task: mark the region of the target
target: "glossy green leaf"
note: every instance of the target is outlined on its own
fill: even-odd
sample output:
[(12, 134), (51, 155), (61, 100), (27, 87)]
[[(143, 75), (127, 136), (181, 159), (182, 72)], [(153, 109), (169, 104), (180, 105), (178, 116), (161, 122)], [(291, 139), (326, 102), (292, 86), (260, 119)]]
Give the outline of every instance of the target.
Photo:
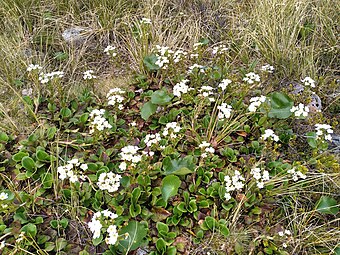
[(270, 104), (271, 108), (268, 114), (269, 117), (272, 118), (286, 119), (292, 115), (292, 113), (290, 110), (294, 104), (291, 98), (287, 95), (283, 93), (277, 92), (275, 92), (270, 95)]
[(158, 57), (154, 54), (144, 57), (143, 62), (146, 67), (149, 71), (155, 71), (160, 69), (160, 67), (159, 66), (155, 64), (158, 59)]
[(192, 156), (186, 156), (186, 157), (178, 159), (172, 159), (169, 157), (164, 158), (163, 162), (162, 163), (165, 175), (175, 174), (176, 175), (184, 175), (188, 174), (193, 173), (194, 170), (196, 166), (194, 162), (194, 157)]
[(130, 221), (127, 226), (123, 227), (118, 234), (123, 235), (127, 234), (127, 238), (119, 241), (118, 249), (122, 252), (126, 253), (127, 251), (131, 251), (135, 250), (139, 247), (147, 242), (146, 237), (148, 230), (148, 229), (145, 224), (143, 224), (137, 221)]
[(171, 101), (172, 97), (164, 90), (158, 90), (154, 92), (153, 93), (151, 97), (151, 102), (152, 104), (161, 105), (165, 105), (169, 103)]
[(161, 189), (162, 193), (162, 198), (167, 202), (169, 198), (176, 195), (181, 184), (181, 180), (177, 176), (173, 175), (169, 175), (165, 177), (164, 177), (162, 181)]
[(31, 157), (27, 156), (26, 156), (22, 158), (21, 163), (22, 165), (27, 171), (32, 172), (36, 169), (36, 165), (34, 161)]
[(157, 109), (157, 105), (154, 104), (150, 102), (148, 102), (144, 104), (141, 109), (141, 116), (144, 120), (148, 120), (149, 117), (155, 113)]
[(21, 228), (21, 232), (24, 232), (25, 234), (25, 235), (33, 237), (35, 237), (37, 233), (37, 230), (36, 225), (32, 224), (33, 223), (29, 223), (27, 224)]

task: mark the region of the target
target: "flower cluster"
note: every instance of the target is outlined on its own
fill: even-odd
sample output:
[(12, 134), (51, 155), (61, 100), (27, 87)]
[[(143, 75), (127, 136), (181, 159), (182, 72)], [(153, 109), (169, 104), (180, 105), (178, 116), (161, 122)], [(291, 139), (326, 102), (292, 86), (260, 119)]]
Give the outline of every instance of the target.
[(279, 141), (279, 137), (276, 135), (275, 134), (273, 130), (271, 129), (266, 129), (264, 134), (260, 137), (264, 140), (266, 140), (271, 137), (275, 142)]
[(223, 120), (230, 117), (231, 116), (232, 106), (229, 105), (225, 103), (223, 103), (219, 106), (217, 106), (217, 108), (219, 111), (218, 115), (218, 119)]
[[(281, 238), (282, 237), (289, 238), (287, 237), (291, 236), (291, 231), (289, 230), (285, 230), (283, 231), (279, 231), (278, 234)], [(285, 243), (282, 244), (283, 248), (287, 248), (287, 244)]]
[(104, 210), (104, 211), (94, 213), (94, 214), (91, 220), (88, 224), (88, 226), (90, 230), (93, 234), (93, 239), (99, 238), (100, 237), (103, 226), (106, 227), (106, 231), (108, 235), (105, 240), (107, 244), (114, 245), (117, 241), (118, 237), (118, 233), (116, 225), (114, 225), (114, 221), (118, 216), (118, 215), (108, 210)]
[(334, 132), (331, 126), (327, 124), (315, 124), (316, 131), (316, 139), (320, 139), (322, 135), (324, 140), (332, 141), (332, 136), (330, 135)]
[(260, 76), (253, 72), (249, 72), (251, 73), (247, 73), (245, 77), (244, 76), (243, 81), (247, 82), (249, 84), (253, 84), (255, 82), (260, 82)]
[(189, 82), (189, 80), (185, 79), (175, 85), (173, 88), (173, 94), (178, 97), (181, 97), (181, 94), (186, 94), (190, 89), (188, 85), (185, 84)]
[(86, 80), (90, 80), (98, 77), (94, 75), (94, 71), (92, 70), (88, 70), (84, 72), (83, 75), (83, 79)]
[[(79, 178), (82, 180), (85, 180), (85, 175), (83, 175), (82, 170), (85, 171), (89, 168), (88, 167), (87, 164), (81, 164), (77, 158), (67, 161), (67, 164), (63, 166), (59, 166), (57, 169), (58, 174), (59, 172), (59, 179), (64, 180), (68, 178), (71, 183), (79, 182)], [(80, 170), (74, 171), (75, 169), (75, 167), (79, 167), (81, 170)], [(79, 176), (77, 174), (78, 171)]]
[(161, 139), (161, 137), (159, 133), (155, 133), (157, 134), (147, 134), (144, 139), (144, 141), (147, 146), (147, 147), (151, 147), (153, 143), (154, 144), (157, 144)]
[(8, 199), (8, 194), (4, 192), (1, 192), (0, 195), (0, 200), (4, 200)]
[(220, 87), (222, 90), (223, 92), (231, 82), (232, 84), (232, 81), (228, 79), (223, 79), (225, 80), (222, 80), (220, 84), (217, 86)]
[(56, 72), (46, 73), (40, 73), (39, 76), (39, 80), (41, 84), (45, 84), (52, 80), (56, 78), (62, 78), (64, 76), (64, 72), (62, 71), (54, 71)]
[(189, 67), (189, 69), (187, 73), (190, 74), (192, 74), (196, 68), (198, 71), (198, 72), (203, 73), (205, 73), (205, 66), (200, 65), (196, 64), (193, 64), (193, 65)]
[[(172, 123), (167, 123), (165, 128), (164, 129), (162, 133), (163, 136), (168, 136), (169, 134), (170, 133), (170, 137), (172, 138), (176, 138), (177, 137), (176, 133), (179, 133), (181, 129), (181, 127), (175, 122), (170, 122)], [(168, 131), (171, 130), (173, 131), (171, 132)]]
[(231, 192), (237, 190), (239, 191), (242, 190), (245, 184), (244, 183), (245, 180), (243, 176), (241, 176), (240, 172), (237, 170), (235, 170), (234, 176), (231, 177), (227, 175), (224, 179), (225, 183), (226, 192), (225, 194), (225, 198), (227, 201), (231, 199), (230, 191)]
[[(134, 163), (137, 163), (141, 161), (142, 157), (138, 152), (139, 148), (136, 146), (129, 145), (122, 148), (121, 151), (120, 155), (122, 160), (127, 161)], [(124, 164), (122, 165), (121, 163), (120, 168), (121, 170), (125, 170), (126, 169), (126, 163), (125, 165), (125, 169), (124, 168)]]
[(207, 153), (209, 153), (214, 154), (215, 152), (215, 150), (212, 146), (211, 148), (211, 144), (205, 141), (203, 141), (199, 146), (199, 148), (204, 149), (204, 151), (201, 155), (202, 159), (203, 158), (207, 157)]
[(261, 67), (261, 71), (268, 72), (269, 73), (273, 73), (275, 69), (274, 68), (274, 67), (268, 64), (265, 65)]
[(104, 53), (105, 53), (110, 56), (113, 57), (117, 56), (116, 47), (109, 45), (104, 49)]
[(27, 68), (27, 71), (30, 72), (34, 70), (41, 70), (42, 68), (40, 65), (36, 64), (29, 64)]
[(315, 87), (315, 82), (312, 78), (308, 77), (306, 77), (300, 81), (303, 82), (305, 86), (309, 86), (313, 88)]
[(293, 106), (290, 110), (290, 112), (295, 113), (293, 114), (297, 117), (307, 117), (309, 112), (309, 107), (304, 105), (305, 104), (299, 103), (299, 105), (297, 106)]
[(261, 189), (264, 187), (264, 183), (265, 181), (269, 181), (270, 178), (269, 173), (267, 170), (262, 170), (262, 175), (261, 173), (261, 169), (259, 168), (253, 168), (250, 173), (250, 174), (255, 178), (256, 182), (258, 188)]
[(90, 127), (90, 134), (94, 133), (95, 130), (102, 131), (106, 128), (110, 129), (111, 128), (112, 128), (111, 124), (108, 123), (108, 122), (103, 115), (104, 115), (105, 111), (104, 109), (99, 109), (101, 110), (95, 109), (91, 111), (90, 115), (89, 115), (91, 120)]
[(173, 55), (173, 59), (174, 63), (178, 63), (179, 62), (186, 57), (188, 53), (182, 50), (176, 50)]
[(295, 182), (299, 180), (300, 179), (306, 179), (306, 175), (302, 173), (294, 167), (293, 168), (287, 171), (287, 173), (291, 174), (292, 176), (293, 181), (295, 181)]
[(218, 54), (222, 54), (229, 50), (225, 45), (218, 45), (220, 46), (215, 46), (212, 51), (212, 53), (213, 55)]
[(121, 110), (125, 107), (123, 106), (122, 102), (123, 102), (125, 98), (121, 95), (123, 94), (127, 93), (126, 92), (120, 88), (111, 88), (107, 95), (108, 101), (108, 105), (116, 106), (114, 105), (118, 104), (118, 109)]
[(157, 61), (154, 63), (162, 69), (166, 69), (167, 68), (170, 61), (168, 55), (169, 53), (173, 53), (173, 51), (169, 49), (169, 47), (162, 46), (158, 45), (156, 45), (156, 47), (157, 53), (156, 51)]
[(214, 88), (210, 86), (202, 86), (199, 90), (199, 91), (203, 97), (208, 97), (208, 98), (210, 102), (214, 102), (215, 100), (215, 98), (214, 97), (210, 97), (208, 96), (214, 95)]
[(120, 183), (121, 175), (116, 174), (112, 172), (106, 173), (105, 172), (100, 174), (98, 179), (97, 186), (98, 186), (100, 190), (106, 190), (111, 193), (117, 191), (120, 185)]
[(266, 101), (266, 97), (265, 96), (262, 96), (258, 97), (252, 97), (250, 100), (251, 103), (250, 104), (248, 108), (249, 111), (252, 112), (256, 112), (257, 108), (264, 102)]

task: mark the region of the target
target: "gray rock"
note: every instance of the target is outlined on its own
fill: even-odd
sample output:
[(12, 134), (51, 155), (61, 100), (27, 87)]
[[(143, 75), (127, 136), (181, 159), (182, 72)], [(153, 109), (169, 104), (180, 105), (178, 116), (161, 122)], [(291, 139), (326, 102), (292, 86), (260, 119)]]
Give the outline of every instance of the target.
[(63, 39), (68, 43), (78, 45), (84, 43), (85, 41), (88, 37), (88, 32), (90, 32), (90, 30), (86, 28), (80, 27), (73, 27), (65, 30), (62, 34)]
[(149, 250), (146, 248), (138, 248), (136, 252), (136, 255), (145, 255), (149, 254)]
[(308, 105), (309, 108), (312, 108), (317, 111), (321, 111), (322, 110), (322, 106), (320, 97), (316, 94), (314, 94), (316, 93), (312, 94), (312, 100)]
[(336, 134), (331, 134), (332, 138), (332, 141), (330, 145), (329, 149), (331, 149), (333, 153), (340, 153), (340, 135)]

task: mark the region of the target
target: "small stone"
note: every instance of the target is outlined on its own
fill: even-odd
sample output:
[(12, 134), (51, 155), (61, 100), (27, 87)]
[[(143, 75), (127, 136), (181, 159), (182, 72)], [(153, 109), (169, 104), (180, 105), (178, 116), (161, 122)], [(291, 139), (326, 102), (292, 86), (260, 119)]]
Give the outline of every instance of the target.
[(311, 111), (316, 111), (318, 112), (322, 110), (322, 106), (320, 97), (316, 94), (312, 94), (312, 100), (308, 105), (309, 108), (313, 110)]

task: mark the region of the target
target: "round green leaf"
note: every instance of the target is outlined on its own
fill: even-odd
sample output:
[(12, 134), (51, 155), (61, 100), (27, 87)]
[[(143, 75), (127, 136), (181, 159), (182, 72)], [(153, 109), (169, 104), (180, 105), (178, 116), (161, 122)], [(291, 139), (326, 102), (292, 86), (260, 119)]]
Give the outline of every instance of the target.
[(151, 103), (158, 105), (165, 105), (169, 103), (171, 101), (172, 97), (170, 97), (168, 93), (164, 90), (158, 90), (154, 92), (153, 93), (151, 97)]
[(28, 156), (26, 156), (22, 158), (21, 163), (24, 168), (28, 171), (31, 172), (35, 170), (36, 168), (36, 166), (34, 160), (30, 157)]
[(35, 225), (31, 223), (29, 223), (27, 224), (21, 228), (21, 232), (24, 232), (25, 234), (25, 235), (33, 237), (35, 237), (37, 233), (37, 229)]
[(176, 195), (181, 184), (181, 181), (178, 176), (173, 175), (169, 175), (164, 178), (163, 177), (161, 188), (162, 194), (162, 198), (167, 202), (169, 198)]
[(320, 213), (327, 214), (331, 214), (336, 215), (339, 211), (339, 205), (335, 199), (327, 196), (322, 196), (317, 203), (316, 210)]
[(156, 112), (157, 108), (158, 107), (154, 104), (150, 102), (148, 102), (144, 104), (141, 109), (141, 116), (144, 120), (148, 120), (149, 117)]

